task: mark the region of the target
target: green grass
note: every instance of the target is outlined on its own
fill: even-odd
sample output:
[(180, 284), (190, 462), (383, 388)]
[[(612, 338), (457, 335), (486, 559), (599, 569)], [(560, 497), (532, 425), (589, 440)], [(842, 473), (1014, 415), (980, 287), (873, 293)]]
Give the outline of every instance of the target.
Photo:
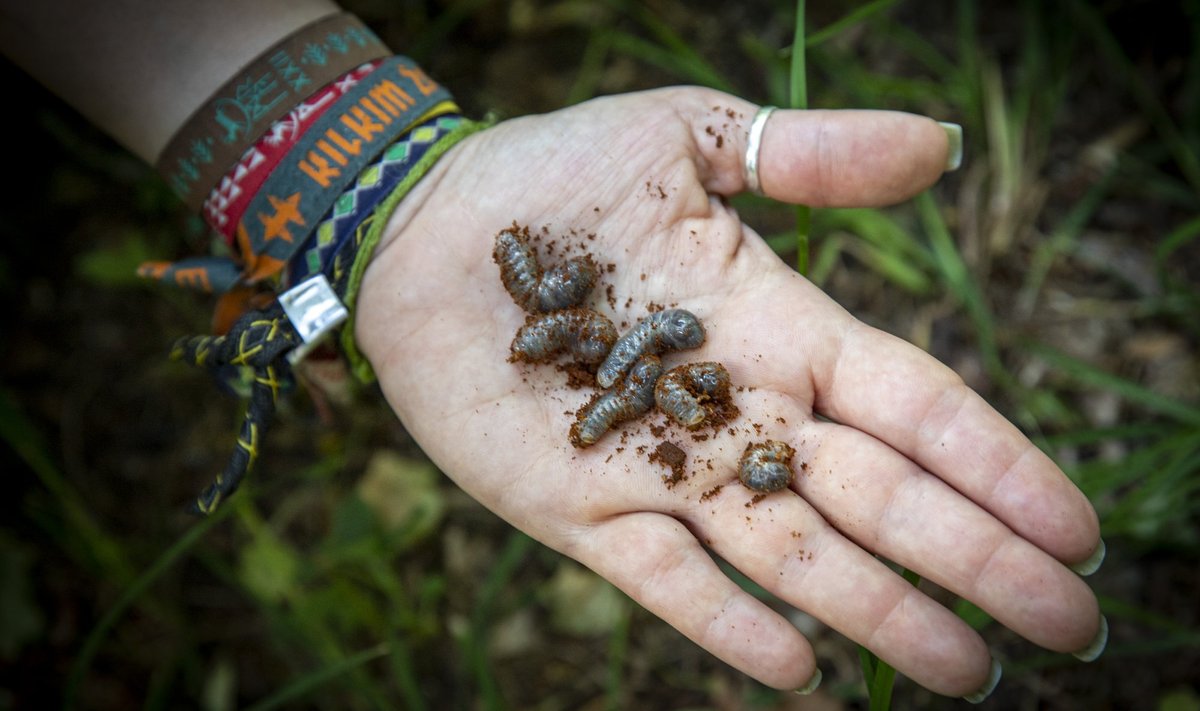
[[(812, 63), (832, 84), (816, 89), (822, 98), (842, 97), (848, 106), (940, 107), (964, 123), (969, 143), (966, 170), (985, 169), (989, 199), (1009, 208), (977, 227), (985, 254), (966, 257), (947, 219), (948, 206), (933, 192), (920, 195), (912, 207), (888, 210), (829, 210), (798, 213), (799, 230), (767, 237), (781, 256), (795, 250), (798, 270), (823, 284), (851, 258), (892, 288), (920, 299), (948, 297), (961, 311), (992, 388), (992, 394), (1048, 451), (1085, 442), (1088, 448), (1121, 445), (1128, 454), (1120, 460), (1091, 459), (1069, 467), (1068, 472), (1098, 506), (1105, 537), (1151, 548), (1195, 547), (1200, 516), (1200, 421), (1196, 404), (1161, 395), (1128, 378), (1112, 374), (1023, 335), (1020, 323), (1044, 308), (1046, 285), (1053, 271), (1075, 257), (1093, 220), (1116, 191), (1130, 189), (1117, 177), (1142, 164), (1139, 155), (1119, 153), (1072, 206), (1047, 228), (1029, 207), (1037, 206), (1052, 149), (1056, 118), (1077, 79), (1072, 60), (1078, 53), (1095, 46), (1147, 118), (1159, 142), (1180, 173), (1178, 180), (1158, 172), (1144, 185), (1150, 199), (1171, 201), (1198, 210), (1197, 135), (1182, 131), (1091, 6), (1072, 2), (1065, 13), (1026, 2), (1020, 14), (1025, 43), (1003, 72), (995, 57), (980, 52), (979, 10), (973, 2), (958, 3), (956, 57), (907, 29), (887, 14), (896, 3), (871, 1), (805, 37), (801, 2), (793, 45), (813, 52)], [(1191, 218), (1162, 237), (1153, 249), (1162, 295), (1143, 297), (1133, 310), (1146, 318), (1159, 317), (1195, 336), (1200, 325), (1197, 286), (1169, 268), (1171, 255), (1197, 241), (1200, 222)], [(928, 73), (925, 78), (881, 76), (822, 49), (829, 39), (862, 25), (879, 30)], [(987, 286), (989, 263), (1010, 256), (1022, 235), (1036, 229), (1048, 234), (1033, 250), (1017, 299), (1016, 320), (997, 314)], [(803, 107), (806, 88), (805, 52), (775, 52), (755, 39), (742, 38), (745, 54), (762, 65), (775, 102), (783, 74), (791, 77), (787, 106)], [(1107, 392), (1152, 418), (1151, 423), (1095, 429), (1081, 422), (1072, 404), (1078, 391)], [(860, 650), (871, 709), (889, 707), (893, 672), (865, 650)], [(1029, 387), (1014, 376), (1014, 361), (1039, 360), (1058, 380), (1050, 387)], [(1109, 604), (1105, 611), (1115, 618), (1142, 619), (1148, 612), (1134, 604)], [(978, 629), (990, 626), (991, 618), (965, 601), (955, 609)], [(1166, 647), (1196, 646), (1196, 631), (1183, 630)], [(1085, 27), (1087, 44), (1063, 29), (1071, 19)], [(790, 75), (780, 68), (780, 57), (791, 59)], [(809, 264), (810, 233), (816, 258)]]
[[(740, 64), (708, 56), (695, 27), (677, 26), (642, 3), (610, 1), (587, 4), (615, 22), (597, 23), (580, 35), (579, 63), (564, 100), (575, 103), (609, 89), (615, 67), (633, 66), (668, 81), (695, 82), (780, 106), (877, 107), (918, 111), (963, 123), (968, 144), (965, 168), (910, 204), (895, 208), (806, 210), (745, 198), (735, 202), (776, 250), (816, 284), (835, 289), (849, 277), (881, 301), (905, 301), (949, 330), (957, 352), (977, 357), (984, 394), (1052, 454), (1096, 505), (1114, 563), (1135, 568), (1141, 558), (1196, 560), (1200, 537), (1200, 407), (1192, 395), (1163, 391), (1113, 343), (1106, 352), (1077, 352), (1042, 321), (1055, 311), (1112, 210), (1131, 204), (1159, 206), (1160, 233), (1125, 240), (1144, 253), (1154, 284), (1146, 293), (1123, 284), (1118, 274), (1094, 276), (1113, 288), (1098, 298), (1097, 322), (1110, 306), (1128, 314), (1127, 333), (1166, 332), (1180, 339), (1193, 362), (1200, 333), (1200, 284), (1182, 268), (1200, 241), (1199, 88), (1182, 110), (1165, 102), (1100, 11), (1081, 1), (1053, 7), (1025, 1), (1011, 17), (1019, 41), (999, 52), (989, 47), (982, 4), (957, 2), (941, 37), (923, 36), (904, 21), (914, 3), (875, 0), (812, 20), (819, 6), (780, 0), (774, 18), (792, 31), (770, 38), (736, 27), (722, 29)], [(181, 524), (172, 514), (98, 510), (45, 414), (10, 393), (0, 389), (0, 440), (30, 481), (0, 533), (36, 542), (72, 580), (91, 580), (88, 602), (68, 606), (75, 631), (63, 689), (65, 708), (88, 708), (113, 684), (124, 683), (146, 709), (175, 708), (184, 697), (210, 708), (440, 708), (445, 704), (430, 693), (455, 687), (478, 708), (511, 708), (517, 675), (496, 658), (494, 645), (501, 623), (523, 609), (545, 619), (540, 579), (555, 555), (491, 518), (481, 523), (438, 477), (411, 490), (414, 505), (395, 524), (355, 486), (369, 454), (399, 438), (386, 424), (349, 422), (303, 467), (255, 480), (211, 520)], [(699, 707), (722, 693), (769, 706), (781, 697), (756, 687), (718, 689), (674, 657), (647, 671), (645, 615), (628, 605), (610, 632), (588, 641), (546, 631), (538, 643), (589, 645), (595, 674), (570, 667), (553, 652), (538, 652), (591, 696), (546, 701), (546, 709), (593, 703), (624, 709), (647, 697), (646, 685), (678, 684)], [(1098, 65), (1146, 125), (1136, 139), (1101, 144), (1109, 157), (1060, 186), (1054, 176), (1081, 163), (1085, 148), (1070, 124), (1069, 100)], [(1108, 655), (1133, 665), (1144, 654), (1196, 654), (1200, 632), (1141, 601), (1101, 590), (1101, 603), (1116, 632)], [(1016, 684), (1075, 661), (1012, 643), (981, 609), (959, 600), (953, 610), (975, 628), (1007, 646), (1006, 683)], [(149, 243), (133, 231), (83, 249), (74, 273), (97, 284), (123, 285), (126, 265), (143, 257)], [(863, 682), (828, 678), (826, 691), (881, 709), (914, 703), (890, 667), (863, 650)], [(453, 2), (443, 14), (402, 18), (428, 30), (412, 54), (431, 61), (468, 26), (484, 23), (488, 3)], [(446, 560), (483, 547), (482, 574), (467, 586)], [(1110, 398), (1120, 405), (1116, 421), (1092, 421), (1087, 408), (1090, 398)], [(234, 669), (258, 668), (274, 685), (264, 691)], [(163, 208), (149, 199), (141, 217), (163, 229)], [(46, 627), (18, 644), (53, 650)], [(53, 617), (51, 604), (25, 594), (20, 602)], [(108, 153), (87, 149), (87, 165), (104, 165)], [(128, 508), (149, 507), (131, 484)], [(447, 531), (480, 524), (457, 544)], [(32, 563), (23, 573), (36, 588), (42, 569)], [(761, 600), (771, 596), (730, 569)], [(5, 260), (5, 288), (19, 269)], [(200, 318), (172, 296), (184, 319)], [(885, 57), (892, 73), (867, 57)], [(414, 468), (403, 479), (423, 482)]]

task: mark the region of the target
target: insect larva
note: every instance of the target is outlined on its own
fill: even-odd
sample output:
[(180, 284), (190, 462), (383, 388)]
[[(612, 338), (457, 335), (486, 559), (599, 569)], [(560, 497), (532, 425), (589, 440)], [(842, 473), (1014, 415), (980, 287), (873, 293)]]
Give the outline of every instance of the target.
[(739, 478), (746, 487), (759, 492), (768, 493), (782, 490), (789, 485), (793, 477), (793, 472), (790, 462), (795, 453), (795, 449), (786, 443), (775, 440), (749, 444), (743, 452), (739, 465)]
[(611, 348), (617, 337), (615, 326), (605, 315), (589, 309), (572, 308), (526, 318), (526, 322), (518, 331), (511, 345), (512, 361), (547, 362), (566, 350), (578, 361), (587, 364), (593, 364), (602, 360)]
[(582, 302), (598, 280), (598, 268), (590, 257), (575, 257), (544, 272), (524, 232), (514, 228), (504, 230), (497, 234), (493, 255), (494, 260), (500, 268), (503, 284), (516, 303), (529, 312), (548, 312), (574, 306)]
[(701, 362), (687, 364), (671, 369), (660, 378), (655, 389), (655, 399), (658, 409), (689, 429), (697, 429), (709, 414), (705, 402), (722, 397), (728, 397), (730, 378), (725, 366), (716, 362)]
[(572, 257), (561, 264), (556, 265), (544, 273), (538, 287), (538, 302), (541, 312), (562, 309), (582, 303), (594, 286), (598, 278), (598, 269), (591, 257)]
[(696, 348), (704, 342), (705, 336), (704, 328), (695, 315), (681, 308), (657, 312), (643, 319), (618, 340), (597, 372), (597, 382), (602, 387), (611, 387), (628, 368), (643, 355), (660, 353), (668, 348), (679, 349)]
[(617, 424), (637, 417), (649, 411), (654, 405), (654, 387), (662, 372), (661, 360), (656, 356), (648, 355), (640, 358), (622, 382), (616, 387), (600, 394), (579, 411), (570, 431), (570, 438), (573, 445), (580, 448), (589, 446), (594, 443), (606, 432)]

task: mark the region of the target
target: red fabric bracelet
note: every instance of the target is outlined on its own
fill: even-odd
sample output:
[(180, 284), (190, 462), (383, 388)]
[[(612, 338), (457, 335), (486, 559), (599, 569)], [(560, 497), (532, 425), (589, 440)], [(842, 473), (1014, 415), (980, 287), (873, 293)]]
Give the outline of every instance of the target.
[(365, 63), (338, 78), (276, 120), (256, 142), (248, 148), (231, 170), (216, 184), (203, 204), (203, 217), (210, 226), (223, 237), (227, 245), (233, 246), (238, 223), (261, 186), (296, 143), (321, 115), (361, 79), (373, 72), (384, 61), (380, 59)]

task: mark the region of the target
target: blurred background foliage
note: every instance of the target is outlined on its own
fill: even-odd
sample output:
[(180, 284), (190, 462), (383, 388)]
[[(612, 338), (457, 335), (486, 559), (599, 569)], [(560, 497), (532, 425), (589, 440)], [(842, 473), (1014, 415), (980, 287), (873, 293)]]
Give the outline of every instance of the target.
[[(207, 330), (210, 304), (140, 283), (131, 276), (139, 260), (204, 253), (209, 236), (151, 173), (15, 69), (0, 66), (12, 99), (10, 133), (33, 147), (0, 202), (0, 295), (8, 306), (0, 325), (0, 456), (10, 493), (0, 503), (0, 708), (178, 709), (193, 708), (837, 709), (866, 707), (866, 694), (854, 646), (801, 612), (783, 610), (813, 641), (826, 677), (820, 692), (806, 699), (765, 689), (713, 659), (582, 567), (530, 541), (461, 493), (430, 464), (374, 391), (361, 392), (353, 404), (317, 402), (300, 393), (285, 408), (252, 480), (210, 520), (198, 521), (181, 512), (223, 462), (238, 411), (198, 375), (163, 358), (175, 336)], [(911, 203), (886, 210), (817, 210), (812, 212), (808, 275), (861, 319), (918, 344), (950, 365), (1057, 459), (1097, 506), (1109, 559), (1092, 580), (1112, 627), (1108, 652), (1090, 666), (1033, 648), (967, 604), (943, 598), (985, 635), (1006, 670), (990, 708), (1200, 708), (1200, 360), (1200, 1), (1006, 2), (876, 0), (858, 5), (807, 3), (808, 105), (909, 110), (965, 126), (965, 166)], [(355, 0), (346, 6), (455, 91), (468, 112), (520, 116), (607, 94), (681, 82), (714, 86), (762, 103), (785, 105), (796, 7), (789, 2), (574, 0)], [(793, 209), (745, 196), (736, 207), (790, 264), (798, 259)], [(954, 706), (899, 678), (892, 701), (897, 708)]]

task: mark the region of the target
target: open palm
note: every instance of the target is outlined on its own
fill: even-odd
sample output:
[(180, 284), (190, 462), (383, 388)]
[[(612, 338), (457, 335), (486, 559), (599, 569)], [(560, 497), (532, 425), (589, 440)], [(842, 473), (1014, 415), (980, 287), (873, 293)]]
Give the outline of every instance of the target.
[[(764, 683), (781, 688), (800, 688), (813, 677), (816, 661), (810, 645), (783, 617), (739, 588), (713, 561), (710, 550), (789, 604), (818, 617), (935, 692), (962, 696), (980, 690), (989, 674), (990, 657), (984, 641), (954, 615), (905, 581), (874, 556), (893, 561), (971, 600), (1032, 642), (1061, 652), (1083, 649), (1097, 633), (1100, 617), (1092, 591), (1063, 564), (1084, 560), (1100, 545), (1094, 510), (1051, 461), (946, 368), (914, 347), (862, 324), (781, 261), (722, 199), (742, 191), (746, 131), (757, 106), (710, 90), (679, 88), (601, 99), (543, 116), (512, 120), (471, 137), (451, 151), (399, 207), (363, 283), (355, 332), (393, 409), (435, 463), (476, 499), (538, 540), (584, 563), (711, 652)], [(629, 326), (653, 304), (684, 307), (702, 319), (709, 337), (700, 350), (664, 355), (665, 366), (701, 360), (721, 361), (731, 374), (740, 416), (705, 440), (677, 428), (656, 438), (647, 425), (659, 416), (622, 426), (588, 449), (575, 449), (567, 439), (571, 415), (592, 393), (571, 388), (555, 368), (508, 363), (509, 343), (526, 316), (505, 292), (491, 254), (495, 233), (517, 222), (612, 265), (588, 304)], [(936, 181), (946, 160), (946, 134), (929, 118), (883, 112), (777, 112), (765, 128), (760, 176), (767, 195), (813, 205), (878, 205), (906, 199)], [(778, 439), (795, 446), (797, 477), (790, 489), (760, 499), (737, 483), (737, 461), (747, 442)], [(668, 487), (662, 466), (646, 456), (665, 437), (686, 451), (688, 479)]]

